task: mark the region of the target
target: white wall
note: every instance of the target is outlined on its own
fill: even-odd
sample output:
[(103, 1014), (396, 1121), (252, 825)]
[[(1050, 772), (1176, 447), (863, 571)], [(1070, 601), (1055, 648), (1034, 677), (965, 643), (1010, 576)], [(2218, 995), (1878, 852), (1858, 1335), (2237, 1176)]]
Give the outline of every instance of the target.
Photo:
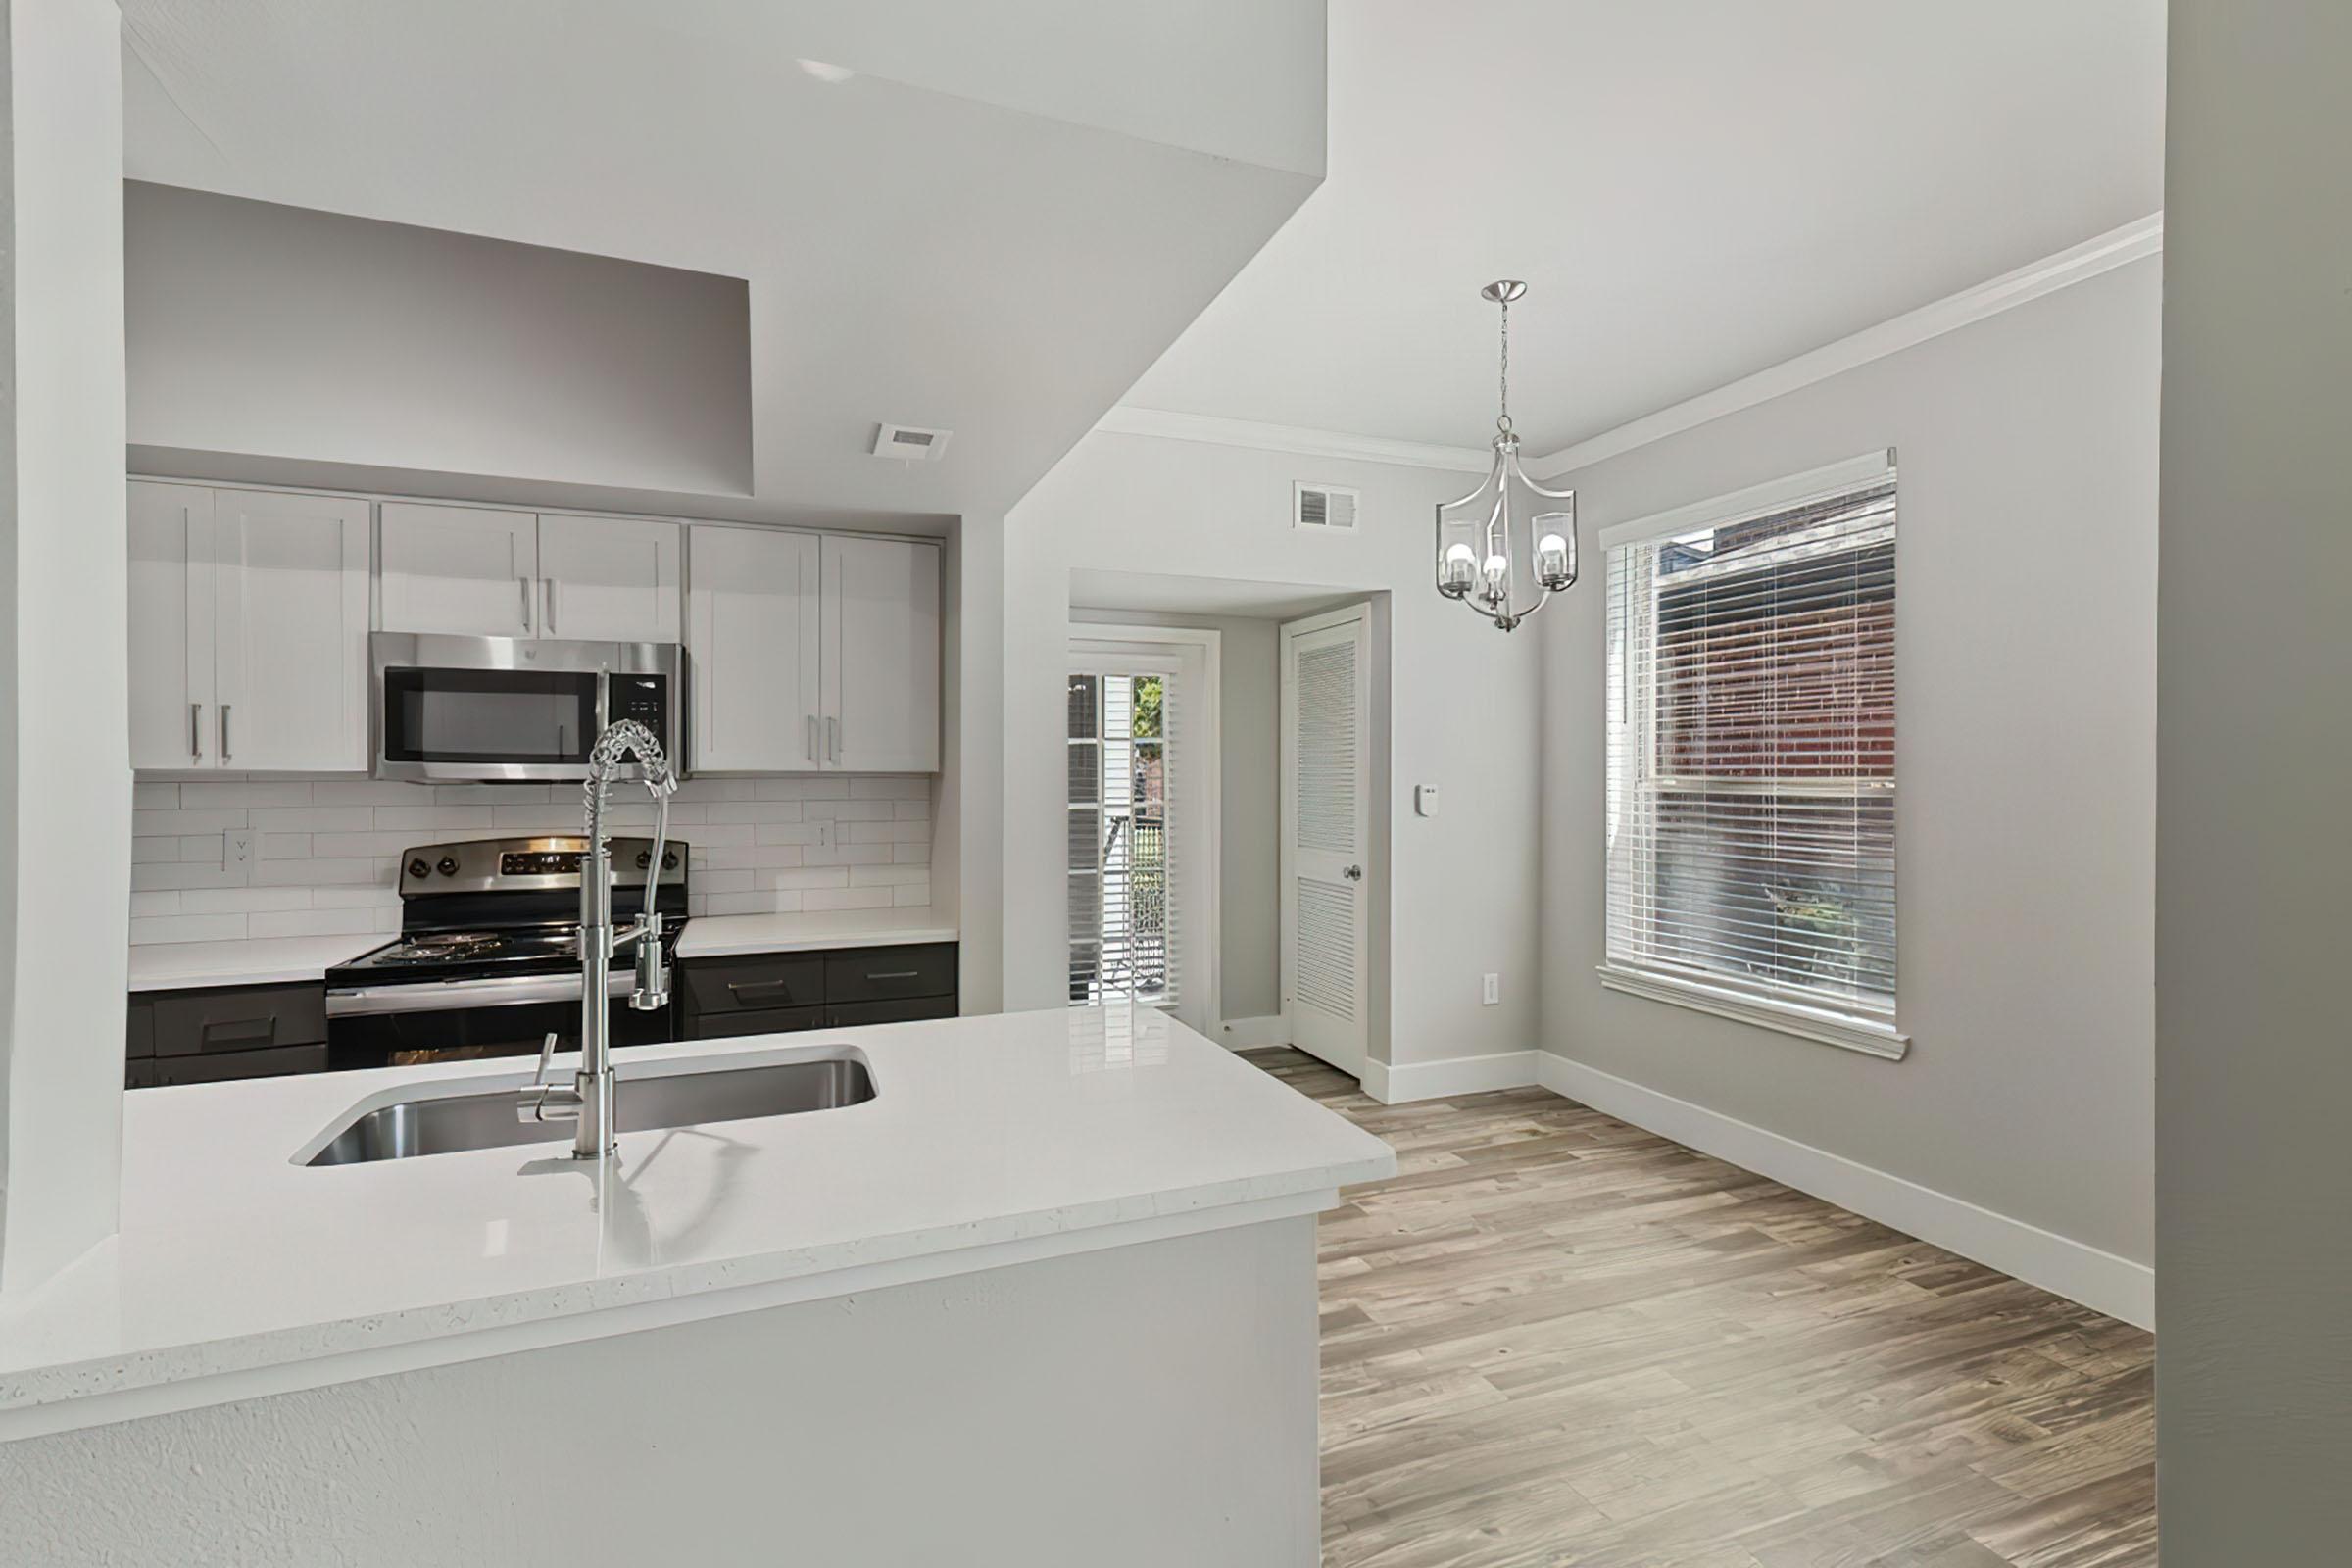
[(127, 535), (124, 515), (120, 15), (111, 0), (16, 0), (5, 8), (7, 159), (0, 280), (11, 360), (0, 385), (10, 460), (0, 498), (0, 1294), (32, 1286), (113, 1230), (117, 1205), (122, 1068), (120, 1015), (99, 1002), (123, 994), (130, 777), (125, 724)]
[[(1396, 951), (1413, 961), (1375, 970), (1389, 980), (1387, 1029), (1373, 1040), (1374, 1060), (1398, 1063), (1529, 1050), (1535, 1041), (1538, 952), (1534, 942), (1538, 658), (1532, 635), (1503, 636), (1431, 589), (1431, 506), (1470, 488), (1470, 476), (1396, 466), (1313, 459), (1162, 438), (1094, 432), (1015, 508), (1004, 523), (1003, 967), (1007, 1007), (1062, 1005), (1066, 999), (1061, 741), (1070, 570), (1080, 569), (1391, 590), (1394, 754), (1385, 924)], [(1362, 490), (1361, 528), (1353, 538), (1300, 534), (1288, 525), (1293, 482), (1307, 478)], [(1409, 814), (1412, 782), (1445, 785), (1446, 816), (1428, 821)], [(1502, 1004), (1480, 1005), (1480, 975), (1502, 973)]]
[[(2153, 1260), (2152, 925), (2155, 701), (2155, 504), (2160, 261), (2148, 259), (1573, 474), (1591, 577), (1544, 631), (1544, 1050), (2137, 1264)], [(1909, 1058), (1894, 1063), (1601, 988), (1593, 971), (1604, 950), (1604, 559), (1594, 534), (1603, 526), (1890, 445), (1899, 449), (1897, 825), (1900, 1025), (1914, 1037)], [(2268, 575), (2240, 559), (2242, 581)]]
[(748, 495), (752, 488), (749, 296), (743, 280), (134, 181), (125, 186), (130, 440), (143, 446), (664, 491)]
[(1193, 627), (1219, 633), (1219, 909), (1218, 983), (1222, 1015), (1229, 1020), (1262, 1018), (1280, 1014), (1279, 780), (1280, 624), (1274, 619), (1163, 612), (1117, 611), (1073, 606), (1075, 620), (1128, 625)]
[(2157, 1440), (2166, 1568), (2342, 1562), (2352, 1532), (2352, 1043), (2345, 977), (2352, 937), (2352, 205), (2343, 198), (2352, 146), (2352, 9), (2335, 0), (2285, 0), (2252, 9), (2229, 0), (2173, 0), (2171, 16), (2162, 487), (2157, 1013), (2160, 1299)]

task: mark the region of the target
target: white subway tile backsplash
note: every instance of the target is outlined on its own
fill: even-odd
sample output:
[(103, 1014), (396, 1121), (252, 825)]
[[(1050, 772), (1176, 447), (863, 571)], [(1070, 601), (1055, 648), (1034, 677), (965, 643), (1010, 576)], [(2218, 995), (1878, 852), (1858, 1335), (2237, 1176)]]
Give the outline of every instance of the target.
[[(399, 857), (416, 843), (521, 832), (573, 832), (580, 823), (576, 785), (424, 785), (345, 778), (249, 778), (220, 773), (199, 779), (138, 780), (134, 786), (130, 930), (134, 944), (397, 931)], [(672, 800), (671, 830), (693, 846), (692, 914), (789, 912), (805, 908), (912, 906), (929, 903), (932, 780), (898, 776), (798, 775), (688, 779)], [(609, 818), (617, 832), (648, 832), (654, 816), (650, 803), (616, 790)], [(248, 864), (226, 864), (224, 833), (253, 831), (255, 858)]]
[(131, 944), (139, 944), (238, 939), (247, 936), (247, 916), (238, 914), (195, 915), (178, 914), (153, 917), (132, 917), (129, 922)]
[[(355, 908), (351, 909), (313, 909), (256, 913), (249, 916), (247, 935), (253, 938), (356, 934), (388, 928), (374, 909)], [(391, 911), (391, 926), (397, 926), (397, 911)]]

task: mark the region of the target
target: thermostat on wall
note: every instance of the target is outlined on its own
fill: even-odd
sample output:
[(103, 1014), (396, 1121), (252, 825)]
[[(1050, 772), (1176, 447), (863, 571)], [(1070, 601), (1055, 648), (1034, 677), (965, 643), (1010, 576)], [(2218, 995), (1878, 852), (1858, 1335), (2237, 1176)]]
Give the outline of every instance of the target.
[(1440, 791), (1437, 785), (1422, 784), (1414, 787), (1414, 808), (1417, 815), (1424, 817), (1435, 817), (1438, 813)]

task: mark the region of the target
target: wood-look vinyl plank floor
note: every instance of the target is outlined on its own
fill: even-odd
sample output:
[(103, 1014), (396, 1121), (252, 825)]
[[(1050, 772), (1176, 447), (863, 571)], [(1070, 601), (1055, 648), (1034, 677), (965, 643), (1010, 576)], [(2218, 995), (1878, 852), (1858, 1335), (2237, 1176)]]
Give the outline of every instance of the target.
[(2152, 1338), (2148, 1334), (1539, 1089), (1386, 1107), (1310, 1056), (1275, 1049), (1248, 1058), (1396, 1147), (1399, 1176), (1352, 1190), (1321, 1222), (1323, 1513), (1325, 1568), (2155, 1568)]

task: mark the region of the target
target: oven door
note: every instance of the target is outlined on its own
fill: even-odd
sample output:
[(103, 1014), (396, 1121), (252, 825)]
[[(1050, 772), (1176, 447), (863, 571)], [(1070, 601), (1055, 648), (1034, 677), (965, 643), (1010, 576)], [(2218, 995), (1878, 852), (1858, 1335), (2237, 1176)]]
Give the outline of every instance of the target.
[[(610, 719), (624, 716), (642, 717), (676, 759), (677, 672), (682, 662), (675, 646), (377, 633), (371, 636), (373, 777), (416, 781), (566, 781), (586, 778), (589, 750)], [(616, 681), (626, 700), (612, 701)]]

